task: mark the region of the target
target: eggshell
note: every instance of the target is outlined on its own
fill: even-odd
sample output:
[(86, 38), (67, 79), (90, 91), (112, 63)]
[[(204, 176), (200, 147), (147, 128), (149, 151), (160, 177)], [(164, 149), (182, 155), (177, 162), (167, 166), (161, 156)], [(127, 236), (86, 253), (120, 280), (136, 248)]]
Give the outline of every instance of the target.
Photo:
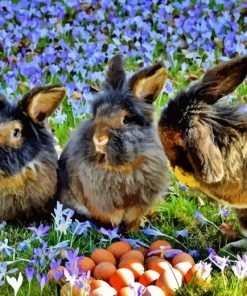
[(151, 285), (147, 287), (146, 286), (146, 290), (144, 294), (142, 295), (145, 296), (164, 296), (168, 295), (164, 293), (160, 288), (156, 286)]
[(97, 280), (93, 279), (90, 283), (90, 290), (92, 291), (100, 287), (107, 287), (105, 286), (109, 287), (110, 285), (106, 282), (102, 280)]
[(161, 257), (153, 255), (154, 256), (147, 257), (145, 261), (146, 266), (147, 265), (154, 261), (158, 259), (158, 260), (161, 259), (163, 260)]
[(195, 264), (189, 269), (185, 276), (186, 283), (187, 282), (189, 282), (193, 284), (198, 282), (203, 285), (206, 286), (210, 285), (211, 279), (211, 275), (207, 272), (201, 268), (197, 268), (199, 267), (199, 264)]
[(172, 260), (172, 264), (173, 266), (181, 262), (188, 262), (193, 266), (195, 263), (193, 257), (187, 253), (183, 253), (176, 255)]
[(170, 269), (164, 270), (162, 274), (161, 274), (156, 283), (156, 286), (160, 287), (163, 291), (164, 292), (169, 295), (169, 294), (173, 294), (176, 290), (180, 288), (182, 285), (183, 278), (181, 273), (176, 269), (172, 268), (170, 271)]
[(110, 251), (103, 249), (97, 249), (91, 254), (91, 258), (94, 262), (96, 265), (102, 262), (109, 262), (113, 264), (114, 265), (116, 265), (116, 260), (115, 258)]
[(122, 288), (124, 287), (128, 287), (129, 285), (134, 283), (134, 276), (132, 272), (128, 269), (124, 268), (121, 268), (114, 272), (114, 274), (110, 277), (109, 281), (110, 285), (118, 291)]
[[(131, 260), (128, 261), (127, 259), (125, 260), (120, 263), (120, 267), (122, 268), (126, 268), (130, 270), (133, 274), (135, 279), (137, 280), (144, 272), (144, 267), (142, 263), (140, 262), (131, 262)], [(134, 257), (133, 259), (135, 260)]]
[(187, 262), (181, 262), (179, 263), (175, 264), (177, 265), (172, 266), (179, 271), (180, 271), (180, 273), (184, 276), (186, 275), (189, 269), (191, 269), (192, 266), (191, 263)]
[(168, 261), (161, 259), (162, 260), (157, 260), (153, 262), (152, 262), (148, 265), (148, 269), (151, 270), (153, 270), (159, 273), (160, 274), (165, 270), (171, 270), (172, 266), (171, 265)]
[(91, 258), (87, 257), (85, 257), (79, 261), (78, 264), (79, 269), (84, 271), (86, 272), (90, 271), (92, 273), (95, 267), (95, 263), (94, 262)]
[(142, 285), (146, 287), (147, 286), (152, 284), (159, 278), (160, 274), (157, 272), (153, 270), (148, 270), (146, 271), (140, 276), (139, 281)]
[(131, 246), (127, 242), (123, 242), (119, 241), (121, 242), (115, 242), (110, 245), (107, 249), (109, 251), (114, 255), (116, 259), (118, 259), (124, 254), (130, 251), (131, 251)]
[(127, 259), (132, 258), (138, 259), (143, 265), (144, 263), (144, 255), (139, 251), (135, 250), (131, 250), (120, 257), (120, 262)]
[[(168, 242), (164, 240), (158, 240), (154, 242), (150, 245), (149, 250), (149, 252), (159, 250), (161, 246), (163, 247), (167, 247), (172, 248), (171, 244)], [(160, 253), (158, 253), (154, 255), (160, 256)]]
[(117, 295), (117, 293), (115, 289), (109, 286), (110, 287), (104, 286), (102, 287), (100, 287), (90, 292), (89, 296), (113, 296)]
[[(145, 287), (139, 283), (135, 283), (131, 286), (133, 287), (125, 287), (121, 289), (120, 290), (117, 295), (118, 296), (136, 296), (138, 291), (144, 291), (145, 289)], [(142, 290), (139, 290), (140, 289)]]
[(145, 256), (143, 257), (147, 256), (147, 255), (149, 251), (148, 249), (143, 247), (139, 247), (139, 248), (134, 249), (140, 252)]
[[(65, 271), (67, 269), (63, 266), (58, 266), (58, 268), (52, 269), (49, 270), (48, 275), (50, 276), (49, 281), (50, 282), (56, 284), (57, 282), (55, 279), (55, 278), (54, 274), (57, 269), (60, 273), (61, 273)], [(60, 279), (59, 282), (63, 281), (63, 279)]]
[(108, 281), (111, 275), (116, 271), (116, 266), (109, 262), (101, 262), (95, 267), (94, 272), (93, 274), (95, 279), (99, 279), (101, 280)]

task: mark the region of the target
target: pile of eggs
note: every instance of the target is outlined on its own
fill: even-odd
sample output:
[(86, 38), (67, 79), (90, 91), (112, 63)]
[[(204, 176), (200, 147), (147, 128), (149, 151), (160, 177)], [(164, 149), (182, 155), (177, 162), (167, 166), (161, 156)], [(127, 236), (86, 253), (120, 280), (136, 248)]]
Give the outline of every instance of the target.
[[(78, 265), (80, 269), (86, 272), (91, 271), (90, 286), (90, 296), (134, 296), (138, 295), (147, 296), (170, 296), (186, 282), (200, 282), (209, 283), (210, 279), (208, 276), (206, 279), (199, 269), (198, 264), (195, 264), (194, 260), (188, 253), (181, 253), (168, 260), (161, 258), (160, 250), (164, 247), (172, 250), (171, 244), (164, 240), (157, 240), (150, 245), (149, 249), (141, 248), (133, 250), (127, 242), (114, 242), (107, 249), (97, 249), (92, 253), (90, 257), (85, 257), (80, 261)], [(85, 294), (81, 291), (76, 286), (71, 288), (68, 282), (61, 288), (60, 296), (80, 296)], [(154, 255), (148, 254), (157, 250)]]

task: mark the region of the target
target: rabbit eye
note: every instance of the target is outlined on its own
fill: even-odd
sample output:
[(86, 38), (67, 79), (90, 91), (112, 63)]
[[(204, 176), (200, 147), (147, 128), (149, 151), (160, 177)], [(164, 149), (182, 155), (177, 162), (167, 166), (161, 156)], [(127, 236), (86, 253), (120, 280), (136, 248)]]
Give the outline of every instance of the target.
[(13, 137), (18, 138), (19, 137), (21, 132), (20, 129), (16, 128), (15, 128), (13, 132)]
[(126, 116), (122, 119), (122, 123), (124, 124), (128, 124), (130, 122), (130, 118)]

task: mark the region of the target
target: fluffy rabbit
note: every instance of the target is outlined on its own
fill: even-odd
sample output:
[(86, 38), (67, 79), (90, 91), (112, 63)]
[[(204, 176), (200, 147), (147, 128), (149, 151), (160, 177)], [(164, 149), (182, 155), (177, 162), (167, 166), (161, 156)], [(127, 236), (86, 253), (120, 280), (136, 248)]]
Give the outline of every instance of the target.
[(238, 86), (242, 83), (247, 74), (247, 56), (232, 59), (232, 60), (214, 67), (206, 72), (203, 78), (188, 89), (179, 93), (175, 98), (169, 102), (167, 106), (163, 111), (159, 124), (159, 129), (160, 137), (171, 166), (179, 180), (192, 188), (197, 189), (221, 203), (230, 206), (234, 208), (236, 212), (240, 223), (243, 230), (247, 230), (247, 114), (241, 111), (240, 106), (230, 106), (217, 102), (223, 97), (231, 93)]
[(53, 138), (46, 128), (44, 121), (47, 116), (50, 116), (60, 103), (65, 95), (65, 88), (55, 85), (38, 87), (25, 94), (22, 100), (17, 104), (11, 104), (4, 96), (0, 95), (0, 220), (8, 221), (18, 219), (28, 219), (37, 214), (45, 212), (47, 203), (53, 198), (57, 188), (57, 156), (54, 147)]
[(104, 85), (102, 89), (96, 96), (92, 104), (93, 118), (81, 123), (66, 146), (59, 161), (61, 184), (60, 200), (67, 206), (74, 208), (77, 213), (94, 219), (102, 223), (118, 225), (123, 221), (127, 227), (133, 231), (138, 231), (141, 218), (147, 213), (158, 203), (163, 192), (167, 190), (168, 178), (167, 160), (160, 141), (157, 128), (153, 121), (153, 109), (152, 104), (160, 92), (167, 77), (167, 70), (160, 65), (144, 69), (137, 73), (127, 82), (121, 55), (116, 55), (109, 62)]

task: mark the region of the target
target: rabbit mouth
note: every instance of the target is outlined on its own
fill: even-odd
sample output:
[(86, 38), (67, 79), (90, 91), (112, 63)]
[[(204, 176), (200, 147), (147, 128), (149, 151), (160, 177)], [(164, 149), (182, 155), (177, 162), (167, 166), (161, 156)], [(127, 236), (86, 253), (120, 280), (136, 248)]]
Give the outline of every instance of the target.
[(106, 145), (95, 145), (95, 149), (97, 153), (104, 154), (106, 154)]

